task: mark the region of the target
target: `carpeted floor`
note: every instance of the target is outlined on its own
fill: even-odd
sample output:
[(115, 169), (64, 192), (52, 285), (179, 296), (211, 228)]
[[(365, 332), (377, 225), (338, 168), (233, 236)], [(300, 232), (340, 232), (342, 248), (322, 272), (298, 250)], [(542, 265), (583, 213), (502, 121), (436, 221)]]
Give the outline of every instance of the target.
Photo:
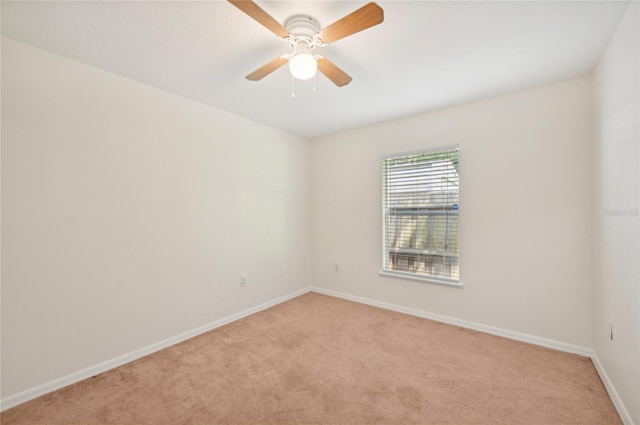
[(297, 298), (126, 365), (3, 412), (0, 421), (4, 425), (29, 424), (136, 424), (252, 424), (537, 424), (620, 424), (620, 420), (592, 364), (590, 359), (309, 292)]

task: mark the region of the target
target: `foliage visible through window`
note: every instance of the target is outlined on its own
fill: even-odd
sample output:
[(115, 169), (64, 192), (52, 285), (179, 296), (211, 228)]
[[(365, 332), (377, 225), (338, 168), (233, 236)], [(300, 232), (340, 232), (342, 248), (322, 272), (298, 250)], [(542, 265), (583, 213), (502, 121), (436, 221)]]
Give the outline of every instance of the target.
[(454, 283), (459, 282), (459, 242), (458, 238), (459, 184), (459, 148), (452, 148), (385, 159), (382, 164), (383, 184), (383, 271)]

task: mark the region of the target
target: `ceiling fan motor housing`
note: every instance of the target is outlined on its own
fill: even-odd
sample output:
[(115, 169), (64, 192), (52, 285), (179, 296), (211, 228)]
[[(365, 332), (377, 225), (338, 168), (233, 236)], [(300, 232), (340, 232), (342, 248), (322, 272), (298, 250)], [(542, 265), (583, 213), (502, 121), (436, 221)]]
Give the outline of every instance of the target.
[(318, 22), (313, 18), (307, 15), (295, 15), (288, 19), (285, 24), (285, 27), (291, 36), (300, 37), (302, 36), (311, 39), (319, 32), (320, 28)]

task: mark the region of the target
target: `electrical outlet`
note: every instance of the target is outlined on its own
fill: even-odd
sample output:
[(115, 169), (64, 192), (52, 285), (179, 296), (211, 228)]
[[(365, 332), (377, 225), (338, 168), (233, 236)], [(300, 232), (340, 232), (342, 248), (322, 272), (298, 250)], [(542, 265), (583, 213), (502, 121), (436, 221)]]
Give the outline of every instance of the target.
[(245, 287), (246, 285), (246, 278), (245, 276), (241, 276), (240, 281), (240, 285), (241, 287)]

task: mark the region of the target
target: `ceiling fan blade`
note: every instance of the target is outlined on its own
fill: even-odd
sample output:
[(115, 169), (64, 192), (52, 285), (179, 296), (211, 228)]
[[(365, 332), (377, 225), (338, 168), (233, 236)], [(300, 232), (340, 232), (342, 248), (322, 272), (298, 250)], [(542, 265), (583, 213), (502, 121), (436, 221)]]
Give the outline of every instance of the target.
[(375, 3), (368, 3), (368, 4), (337, 21), (320, 31), (320, 39), (325, 43), (331, 43), (371, 27), (379, 24), (383, 22), (384, 18), (383, 10)]
[(317, 60), (318, 70), (333, 82), (336, 86), (340, 87), (344, 86), (348, 84), (352, 81), (352, 78), (342, 70), (326, 58), (320, 58)]
[(260, 68), (249, 74), (245, 78), (251, 81), (256, 81), (260, 80), (276, 70), (289, 61), (285, 58), (276, 58)]
[(289, 34), (286, 28), (278, 22), (255, 3), (249, 0), (227, 0), (232, 4), (279, 37), (287, 37)]

